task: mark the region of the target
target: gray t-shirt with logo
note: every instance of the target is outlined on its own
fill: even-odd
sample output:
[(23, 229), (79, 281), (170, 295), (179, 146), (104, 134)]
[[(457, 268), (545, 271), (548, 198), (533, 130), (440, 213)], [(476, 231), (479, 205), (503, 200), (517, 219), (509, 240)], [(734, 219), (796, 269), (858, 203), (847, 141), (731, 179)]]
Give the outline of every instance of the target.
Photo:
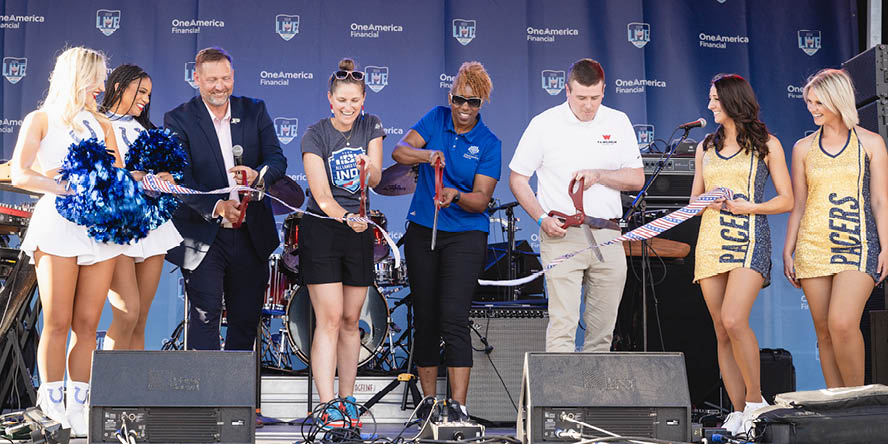
[[(303, 136), (301, 147), (303, 153), (315, 153), (323, 159), (331, 192), (337, 203), (349, 212), (359, 213), (360, 205), (360, 172), (357, 162), (357, 155), (366, 154), (369, 142), (376, 138), (385, 136), (381, 121), (376, 115), (368, 114), (357, 117), (350, 131), (341, 132), (334, 128), (329, 118), (325, 118), (310, 126)], [(308, 209), (319, 214), (323, 213), (312, 195), (307, 204)]]

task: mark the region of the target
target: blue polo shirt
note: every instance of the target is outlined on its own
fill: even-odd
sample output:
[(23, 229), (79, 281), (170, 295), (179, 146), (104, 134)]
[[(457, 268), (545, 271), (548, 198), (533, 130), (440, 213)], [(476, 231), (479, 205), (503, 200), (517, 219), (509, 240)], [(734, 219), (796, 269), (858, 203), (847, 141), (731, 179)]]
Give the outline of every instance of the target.
[[(477, 122), (470, 132), (463, 134), (457, 134), (454, 129), (450, 107), (438, 106), (427, 113), (412, 127), (426, 142), (425, 149), (443, 151), (445, 158), (445, 167), (443, 173), (443, 187), (454, 188), (463, 193), (470, 193), (473, 189), (475, 174), (481, 174), (499, 180), (501, 172), (501, 142), (483, 122), (479, 113)], [(408, 221), (430, 228), (433, 226), (435, 208), (434, 203), (435, 185), (434, 166), (427, 163), (420, 163), (417, 185), (408, 214)], [(454, 204), (439, 211), (438, 220), (438, 230), (450, 232), (478, 231), (489, 232), (489, 216), (486, 211), (482, 213), (470, 213)]]

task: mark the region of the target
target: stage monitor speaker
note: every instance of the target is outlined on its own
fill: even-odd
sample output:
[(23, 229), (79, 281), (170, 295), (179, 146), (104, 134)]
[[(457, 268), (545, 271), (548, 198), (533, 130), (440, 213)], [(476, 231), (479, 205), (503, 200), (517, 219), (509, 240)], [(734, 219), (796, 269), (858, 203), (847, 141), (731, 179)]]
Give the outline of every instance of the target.
[(545, 308), (507, 307), (473, 309), (470, 313), (470, 324), (472, 328), (473, 366), (467, 398), (467, 407), (471, 415), (494, 422), (515, 422), (517, 415), (516, 408), (520, 395), (524, 356), (526, 352), (544, 352), (548, 314)]
[(858, 114), (861, 126), (869, 130), (880, 134), (884, 139), (888, 140), (888, 96), (883, 96), (874, 101), (863, 106), (858, 109)]
[(89, 443), (119, 442), (118, 431), (127, 430), (134, 435), (135, 441), (166, 444), (208, 442), (231, 443), (251, 443), (255, 441), (255, 388), (256, 384), (255, 357), (254, 352), (214, 351), (96, 351), (93, 360), (90, 401)]
[(842, 68), (848, 72), (854, 84), (856, 106), (859, 108), (882, 97), (888, 96), (888, 46), (881, 44), (873, 47), (842, 63)]
[(526, 444), (573, 442), (583, 439), (588, 435), (607, 436), (602, 433), (574, 422), (581, 422), (604, 429), (617, 435), (688, 442), (691, 438), (691, 409), (683, 355), (679, 353), (635, 353), (612, 352), (606, 353), (529, 353), (525, 355), (523, 380), (517, 428), (519, 438)]
[(871, 323), (872, 327), (870, 339), (870, 347), (869, 351), (872, 357), (871, 370), (871, 379), (873, 384), (879, 384), (888, 385), (888, 310), (876, 310), (870, 312)]

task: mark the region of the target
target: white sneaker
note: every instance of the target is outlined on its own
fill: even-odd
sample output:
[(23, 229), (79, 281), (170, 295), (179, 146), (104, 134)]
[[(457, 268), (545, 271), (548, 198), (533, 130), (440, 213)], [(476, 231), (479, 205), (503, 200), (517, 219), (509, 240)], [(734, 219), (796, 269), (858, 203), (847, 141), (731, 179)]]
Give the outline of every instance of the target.
[(732, 435), (736, 435), (740, 432), (743, 424), (743, 412), (735, 411), (727, 415), (721, 427), (723, 428)]
[(71, 426), (71, 437), (87, 437), (88, 427), (88, 416), (89, 410), (88, 406), (89, 384), (87, 383), (71, 381), (69, 379), (68, 383), (66, 409), (66, 414)]
[(60, 423), (62, 428), (70, 428), (70, 424), (66, 416), (64, 400), (64, 388), (62, 380), (54, 382), (45, 382), (38, 387), (37, 398), (37, 407), (49, 418)]
[(747, 437), (751, 437), (751, 432), (754, 427), (753, 421), (756, 411), (764, 407), (770, 406), (764, 399), (759, 403), (753, 403), (747, 402), (742, 415), (743, 419), (742, 424), (741, 433), (745, 433)]

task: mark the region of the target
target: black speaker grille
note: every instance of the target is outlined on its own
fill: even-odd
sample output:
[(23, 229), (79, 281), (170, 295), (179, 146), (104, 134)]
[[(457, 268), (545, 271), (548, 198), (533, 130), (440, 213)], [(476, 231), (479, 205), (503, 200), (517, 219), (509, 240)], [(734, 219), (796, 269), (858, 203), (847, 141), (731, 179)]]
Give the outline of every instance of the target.
[(149, 442), (218, 442), (220, 438), (219, 409), (195, 408), (150, 408), (146, 420), (146, 434)]

